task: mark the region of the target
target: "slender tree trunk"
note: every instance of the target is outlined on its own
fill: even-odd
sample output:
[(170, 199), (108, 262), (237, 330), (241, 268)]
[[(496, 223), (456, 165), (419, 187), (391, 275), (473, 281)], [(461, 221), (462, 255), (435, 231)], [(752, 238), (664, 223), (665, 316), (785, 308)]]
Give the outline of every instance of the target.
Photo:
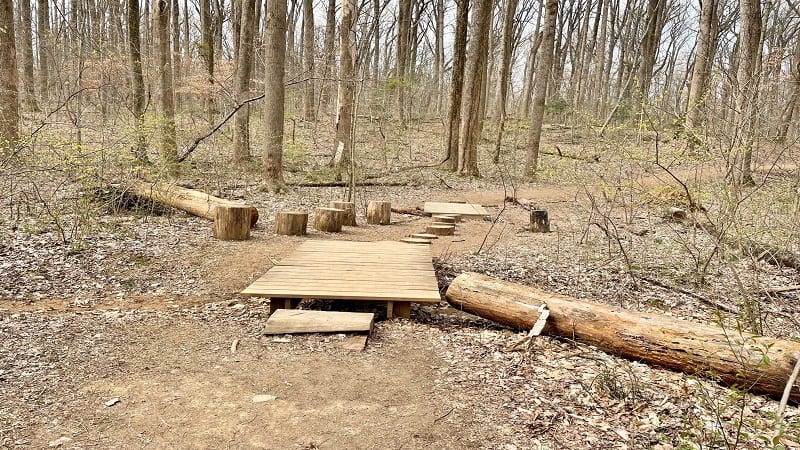
[[(250, 87), (254, 50), (253, 44), (256, 25), (255, 8), (255, 0), (241, 0), (241, 16), (239, 45), (235, 76), (237, 101), (242, 102), (251, 97)], [(251, 159), (249, 124), (250, 113), (249, 105), (237, 111), (234, 121), (234, 145), (233, 158), (234, 162), (240, 162)]]
[(314, 21), (313, 0), (303, 0), (303, 31), (304, 61), (304, 71), (306, 76), (304, 102), (304, 112), (305, 120), (314, 122), (316, 109), (315, 98), (314, 62), (315, 52)]
[(797, 113), (800, 101), (800, 37), (796, 42), (791, 64), (792, 64), (790, 95), (782, 114), (777, 137), (778, 142), (785, 143), (787, 138), (789, 129), (793, 118)]
[(453, 56), (450, 97), (450, 106), (448, 114), (446, 152), (443, 164), (447, 170), (456, 171), (458, 166), (459, 133), (461, 121), (461, 108), (464, 80), (464, 69), (466, 58), (467, 26), (468, 22), (469, 0), (457, 0), (456, 24), (453, 47)]
[(685, 124), (685, 129), (692, 134), (702, 123), (701, 110), (706, 97), (710, 63), (714, 59), (715, 49), (711, 47), (715, 40), (711, 37), (712, 24), (716, 19), (716, 0), (702, 0), (699, 32), (697, 39), (696, 52), (692, 74), (692, 78), (688, 97)]
[(326, 13), (326, 26), (324, 40), (324, 56), (325, 60), (323, 89), (322, 90), (322, 103), (328, 105), (331, 100), (331, 88), (332, 84), (330, 80), (335, 72), (334, 67), (334, 47), (335, 41), (336, 19), (335, 10), (336, 12), (336, 0), (328, 0), (328, 5)]
[(284, 123), (285, 87), (284, 82), (286, 58), (287, 0), (269, 0), (265, 12), (266, 18), (265, 41), (265, 74), (264, 78), (265, 88), (265, 104), (264, 119), (266, 131), (263, 165), (263, 177), (266, 189), (278, 192), (285, 190), (282, 167)]
[(19, 119), (18, 77), (16, 57), (14, 15), (12, 1), (0, 1), (0, 155), (11, 153), (11, 149), (16, 143), (18, 139)]
[(444, 78), (444, 67), (445, 63), (444, 44), (444, 32), (445, 0), (435, 0), (434, 4), (436, 17), (435, 42), (435, 73), (434, 77), (436, 85), (436, 111), (437, 115), (441, 116), (444, 100), (444, 93), (445, 89)]
[(507, 0), (503, 24), (502, 58), (498, 83), (496, 109), (495, 116), (497, 123), (497, 128), (498, 132), (493, 159), (495, 163), (499, 161), (503, 133), (506, 117), (506, 101), (511, 70), (511, 58), (513, 26), (513, 22), (516, 12), (517, 4), (517, 0)]
[(51, 57), (50, 50), (50, 42), (51, 32), (49, 18), (49, 0), (38, 0), (37, 23), (37, 29), (39, 52), (39, 89), (41, 98), (43, 102), (49, 101), (49, 78), (50, 66), (49, 62)]
[(172, 42), (173, 45), (172, 54), (173, 74), (174, 84), (179, 85), (181, 78), (182, 67), (180, 31), (180, 15), (179, 0), (171, 0), (171, 20)]
[(541, 53), (538, 57), (532, 107), (530, 134), (525, 168), (525, 172), (528, 177), (534, 178), (538, 169), (538, 160), (547, 88), (553, 64), (553, 52), (555, 44), (555, 35), (556, 19), (558, 12), (558, 0), (546, 0), (546, 7)]
[(25, 94), (25, 102), (27, 107), (35, 111), (39, 110), (35, 94), (34, 58), (32, 38), (32, 17), (31, 13), (30, 0), (19, 0), (19, 12), (21, 28), (20, 32), (21, 38), (20, 47), (21, 45), (23, 59), (22, 64), (23, 81)]
[(184, 57), (188, 60), (193, 59), (191, 53), (190, 46), (191, 40), (189, 32), (189, 17), (188, 0), (183, 0), (183, 8), (184, 12), (183, 21), (182, 25), (184, 38), (183, 43), (183, 51)]
[(139, 4), (139, 0), (127, 0), (127, 7), (128, 17), (127, 21), (128, 33), (128, 49), (131, 72), (132, 102), (132, 108), (135, 124), (135, 133), (133, 155), (141, 162), (148, 161), (146, 143), (143, 126), (145, 107), (145, 91), (142, 67), (140, 24), (139, 19), (140, 15)]
[(214, 50), (213, 25), (211, 5), (211, 0), (198, 0), (200, 13), (200, 42), (198, 46), (198, 52), (205, 65), (208, 82), (213, 84), (214, 78)]
[(398, 5), (398, 27), (396, 49), (397, 47), (396, 62), (396, 70), (395, 75), (396, 79), (398, 118), (404, 126), (406, 122), (405, 88), (406, 80), (406, 67), (409, 57), (409, 39), (411, 20), (411, 14), (412, 0), (399, 0)]
[(156, 53), (161, 91), (160, 95), (161, 115), (161, 128), (162, 140), (160, 152), (162, 159), (169, 167), (173, 173), (176, 169), (175, 164), (177, 157), (177, 145), (175, 121), (174, 92), (172, 79), (173, 78), (170, 53), (170, 9), (168, 0), (157, 0), (157, 49)]
[(491, 0), (476, 0), (473, 13), (471, 27), (471, 39), (469, 45), (465, 72), (464, 93), (462, 104), (462, 111), (463, 117), (459, 133), (458, 172), (463, 175), (474, 176), (479, 176), (477, 161), (477, 150), (483, 126), (483, 119), (481, 113), (481, 103), (483, 96), (483, 85), (486, 69), (489, 41), (489, 35), (491, 31), (491, 20), (492, 4)]
[(341, 180), (341, 174), (346, 164), (350, 159), (352, 140), (355, 90), (354, 71), (354, 64), (352, 50), (352, 37), (355, 31), (355, 0), (343, 0), (340, 30), (339, 34), (340, 56), (340, 63), (338, 87), (338, 108), (336, 122), (336, 137), (333, 162), (332, 162), (337, 174), (337, 180)]
[(641, 62), (639, 68), (638, 80), (639, 84), (639, 94), (643, 100), (649, 99), (649, 92), (652, 80), (653, 72), (654, 67), (664, 23), (663, 18), (664, 10), (666, 6), (666, 0), (648, 0), (647, 17), (645, 33), (642, 43), (641, 56)]
[(741, 160), (737, 161), (738, 157), (734, 158), (738, 171), (737, 181), (743, 184), (753, 184), (752, 171), (752, 153), (755, 142), (756, 122), (758, 111), (757, 105), (760, 76), (760, 70), (762, 35), (761, 31), (762, 23), (761, 5), (759, 0), (741, 0), (739, 9), (741, 26), (739, 37), (738, 69), (736, 73), (737, 93), (735, 115), (736, 119), (734, 123), (737, 127), (734, 134), (740, 137), (734, 147), (734, 151), (737, 155), (741, 150)]

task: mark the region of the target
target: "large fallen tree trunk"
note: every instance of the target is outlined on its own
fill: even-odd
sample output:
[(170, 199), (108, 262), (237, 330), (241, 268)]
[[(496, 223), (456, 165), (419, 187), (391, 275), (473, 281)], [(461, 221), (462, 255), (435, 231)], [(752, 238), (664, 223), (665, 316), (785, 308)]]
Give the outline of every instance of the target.
[[(191, 214), (214, 221), (216, 217), (216, 209), (218, 205), (237, 206), (242, 206), (243, 203), (212, 196), (203, 192), (164, 183), (135, 182), (127, 186), (131, 193), (144, 198), (186, 211)], [(251, 219), (251, 226), (255, 225), (259, 216), (257, 209), (251, 206), (252, 210)]]
[[(736, 330), (700, 324), (657, 314), (639, 313), (555, 294), (473, 273), (465, 273), (455, 278), (445, 294), (448, 302), (457, 308), (516, 329), (529, 330), (539, 317), (538, 307), (545, 302), (551, 314), (542, 333), (562, 337), (595, 346), (602, 350), (622, 357), (688, 373), (711, 377), (727, 385), (770, 396), (780, 398), (800, 353), (800, 343), (743, 333)], [(800, 402), (800, 390), (793, 385), (790, 398), (792, 402)]]

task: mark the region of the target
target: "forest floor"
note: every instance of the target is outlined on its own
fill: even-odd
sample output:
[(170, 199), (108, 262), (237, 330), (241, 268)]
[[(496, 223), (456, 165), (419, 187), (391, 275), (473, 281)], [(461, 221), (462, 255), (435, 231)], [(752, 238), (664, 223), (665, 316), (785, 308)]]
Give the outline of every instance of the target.
[[(258, 173), (230, 169), (214, 155), (200, 156), (184, 183), (225, 197), (245, 199), (259, 209), (261, 219), (247, 242), (223, 242), (212, 239), (210, 222), (175, 211), (119, 210), (90, 201), (91, 226), (67, 227), (68, 219), (52, 212), (4, 221), (0, 249), (0, 448), (571, 448), (800, 448), (800, 409), (790, 405), (783, 419), (776, 419), (777, 401), (721, 386), (713, 381), (626, 360), (569, 340), (541, 336), (529, 352), (504, 352), (521, 334), (440, 304), (413, 309), (411, 319), (380, 320), (362, 353), (339, 348), (343, 335), (262, 336), (269, 309), (268, 299), (240, 297), (237, 293), (306, 239), (396, 240), (423, 229), (429, 218), (394, 214), (391, 226), (365, 225), (362, 210), (368, 200), (390, 200), (395, 207), (416, 207), (427, 201), (465, 201), (488, 206), (492, 220), (466, 220), (456, 236), (435, 240), (432, 250), (443, 291), (456, 273), (475, 271), (584, 299), (790, 339), (800, 339), (800, 298), (796, 290), (768, 296), (764, 288), (800, 284), (800, 274), (720, 247), (699, 229), (664, 218), (665, 206), (683, 206), (682, 189), (665, 170), (653, 164), (648, 142), (627, 153), (620, 145), (587, 143), (555, 127), (546, 131), (546, 141), (578, 159), (543, 156), (541, 181), (527, 184), (512, 175), (519, 167), (482, 162), (483, 178), (469, 181), (425, 166), (437, 160), (428, 132), (417, 129), (362, 155), (363, 177), (383, 184), (358, 187), (359, 226), (334, 235), (310, 230), (306, 238), (273, 235), (274, 212), (288, 208), (309, 210), (343, 197), (345, 187), (302, 187), (296, 183), (326, 181), (326, 150), (289, 148), (286, 160), (292, 192), (280, 195), (258, 191)], [(775, 164), (765, 156), (761, 186), (741, 202), (736, 233), (764, 236), (796, 252), (797, 195), (790, 151)], [(710, 216), (723, 220), (724, 203), (715, 195), (716, 162), (679, 161), (666, 167), (708, 206)], [(525, 230), (529, 212), (504, 198), (525, 198), (548, 210), (554, 232), (538, 235)], [(507, 161), (520, 161), (511, 132)], [(739, 312), (731, 315), (709, 305), (715, 301)]]

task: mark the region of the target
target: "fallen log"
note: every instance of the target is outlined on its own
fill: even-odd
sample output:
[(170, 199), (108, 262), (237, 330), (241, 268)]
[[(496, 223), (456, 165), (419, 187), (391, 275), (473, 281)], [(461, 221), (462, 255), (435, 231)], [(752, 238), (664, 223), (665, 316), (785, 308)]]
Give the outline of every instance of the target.
[[(540, 305), (546, 303), (551, 313), (542, 334), (559, 336), (594, 346), (603, 351), (633, 360), (688, 373), (710, 377), (726, 385), (780, 399), (800, 353), (800, 343), (755, 335), (687, 321), (657, 314), (640, 313), (551, 293), (474, 273), (463, 273), (453, 280), (446, 293), (446, 300), (456, 308), (519, 330), (531, 330), (538, 318)], [(800, 402), (800, 388), (791, 386), (790, 401)]]
[[(126, 187), (135, 195), (188, 212), (193, 215), (211, 220), (216, 220), (216, 210), (218, 205), (237, 206), (243, 206), (243, 203), (216, 197), (199, 191), (165, 183), (134, 182)], [(250, 222), (251, 226), (255, 225), (259, 217), (258, 210), (251, 206), (252, 211)]]

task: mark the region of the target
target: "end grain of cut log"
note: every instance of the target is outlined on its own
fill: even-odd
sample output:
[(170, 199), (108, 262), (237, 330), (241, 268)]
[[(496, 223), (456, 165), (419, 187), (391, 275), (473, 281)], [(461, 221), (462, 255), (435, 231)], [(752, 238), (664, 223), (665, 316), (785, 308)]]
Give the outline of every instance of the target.
[(252, 208), (245, 205), (217, 205), (215, 212), (216, 214), (213, 227), (213, 236), (218, 239), (231, 241), (232, 240), (249, 240)]
[[(594, 346), (603, 351), (633, 360), (688, 373), (712, 377), (729, 386), (734, 386), (754, 392), (780, 398), (796, 363), (796, 356), (800, 350), (800, 343), (745, 333), (687, 321), (657, 314), (636, 312), (556, 294), (474, 273), (464, 273), (455, 278), (446, 292), (446, 300), (456, 308), (519, 330), (531, 330), (539, 315), (536, 310), (545, 302), (551, 312), (542, 334), (559, 336)], [(790, 398), (794, 403), (800, 402), (800, 388), (793, 385)]]
[(402, 242), (412, 244), (431, 244), (432, 242), (431, 240), (427, 239), (420, 238), (406, 237), (408, 238), (403, 238), (399, 240)]
[(426, 233), (429, 234), (439, 236), (450, 236), (454, 235), (455, 226), (451, 225), (429, 225), (426, 229)]
[(369, 201), (367, 212), (367, 224), (389, 225), (391, 222), (391, 203), (386, 201)]
[(275, 234), (282, 235), (306, 235), (307, 231), (308, 213), (301, 211), (281, 211), (276, 214), (275, 225)]
[(317, 230), (327, 232), (341, 232), (343, 224), (344, 214), (344, 210), (336, 208), (332, 208), (318, 207), (315, 214), (314, 226)]
[(419, 238), (431, 240), (438, 239), (438, 236), (432, 234), (424, 233), (415, 233), (410, 236), (414, 238)]
[(331, 201), (329, 205), (331, 208), (335, 208), (344, 210), (343, 226), (357, 226), (356, 220), (355, 207), (355, 202), (335, 201)]
[(451, 215), (443, 215), (439, 214), (441, 215), (433, 215), (432, 218), (435, 222), (447, 223), (451, 224), (455, 224), (457, 221), (456, 217)]

